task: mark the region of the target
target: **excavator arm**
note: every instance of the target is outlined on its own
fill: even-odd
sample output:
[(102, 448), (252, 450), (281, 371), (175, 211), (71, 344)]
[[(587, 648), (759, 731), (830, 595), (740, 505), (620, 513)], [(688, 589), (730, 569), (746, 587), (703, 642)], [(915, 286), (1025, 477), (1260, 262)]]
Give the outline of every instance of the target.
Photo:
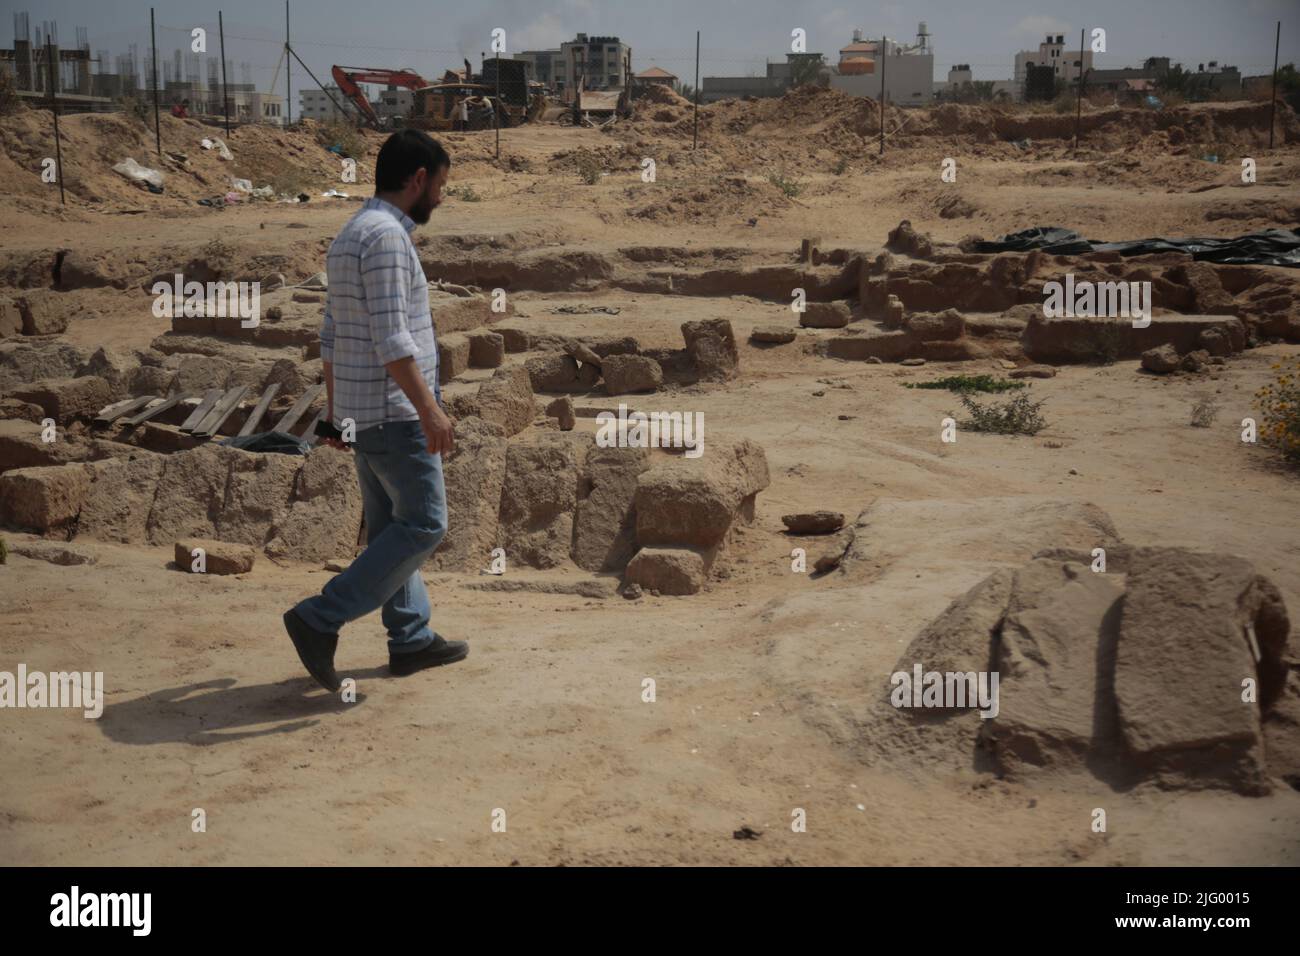
[(346, 67), (336, 65), (332, 67), (332, 76), (339, 89), (351, 99), (368, 124), (375, 128), (380, 126), (379, 118), (370, 104), (360, 87), (360, 83), (370, 83), (401, 86), (413, 90), (418, 90), (429, 85), (428, 81), (412, 71)]

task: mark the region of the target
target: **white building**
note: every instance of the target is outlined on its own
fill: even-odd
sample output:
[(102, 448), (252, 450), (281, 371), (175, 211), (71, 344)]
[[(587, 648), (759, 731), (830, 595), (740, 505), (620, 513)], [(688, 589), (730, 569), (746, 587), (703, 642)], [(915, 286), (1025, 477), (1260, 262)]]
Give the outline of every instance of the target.
[(1023, 100), (1028, 66), (1051, 66), (1056, 78), (1068, 84), (1077, 81), (1080, 71), (1091, 70), (1093, 66), (1092, 51), (1084, 44), (1081, 58), (1079, 49), (1070, 50), (1063, 34), (1048, 34), (1037, 51), (1021, 51), (1015, 55), (1013, 80), (1017, 100)]
[[(335, 86), (326, 87), (328, 94), (320, 89), (304, 89), (300, 91), (299, 116), (304, 119), (311, 119), (324, 123), (336, 119), (349, 120), (355, 117), (349, 115), (345, 102), (345, 94)], [(338, 107), (330, 98), (331, 94), (338, 103)]]
[(840, 60), (830, 75), (830, 86), (853, 95), (880, 98), (882, 81), (888, 102), (901, 106), (927, 105), (933, 101), (934, 85), (934, 55), (926, 25), (923, 21), (918, 28), (917, 43), (901, 44), (887, 37), (876, 40), (864, 40), (860, 29), (854, 31), (853, 42), (840, 50)]

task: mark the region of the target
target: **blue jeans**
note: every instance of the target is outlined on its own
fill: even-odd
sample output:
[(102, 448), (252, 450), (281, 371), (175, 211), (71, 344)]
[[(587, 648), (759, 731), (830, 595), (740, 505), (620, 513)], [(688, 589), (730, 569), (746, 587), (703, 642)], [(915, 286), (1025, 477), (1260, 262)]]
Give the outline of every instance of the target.
[(420, 422), (387, 422), (358, 431), (353, 446), (367, 532), (368, 547), (346, 569), (328, 582), (320, 595), (304, 600), (293, 609), (307, 625), (318, 631), (336, 634), (344, 624), (381, 608), (390, 654), (421, 651), (436, 639), (429, 627), (430, 603), (419, 570), (426, 558), (435, 551), (447, 529), (447, 510), (441, 456), (429, 454)]

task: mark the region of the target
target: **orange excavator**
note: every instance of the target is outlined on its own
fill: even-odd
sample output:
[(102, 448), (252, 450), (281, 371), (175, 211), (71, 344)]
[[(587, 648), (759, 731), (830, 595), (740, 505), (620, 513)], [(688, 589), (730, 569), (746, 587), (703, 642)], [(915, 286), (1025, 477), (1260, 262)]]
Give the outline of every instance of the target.
[(332, 76), (340, 91), (350, 98), (362, 116), (370, 126), (376, 129), (380, 128), (381, 122), (359, 84), (368, 83), (399, 86), (414, 91), (425, 88), (431, 85), (423, 77), (413, 71), (346, 67), (335, 65), (332, 69)]
[(545, 109), (545, 97), (531, 87), (525, 77), (523, 61), (493, 59), (485, 62), (489, 75), (475, 77), (467, 60), (464, 71), (447, 70), (441, 82), (431, 84), (414, 71), (333, 66), (332, 76), (339, 89), (350, 98), (367, 123), (378, 130), (383, 123), (358, 84), (365, 83), (399, 86), (413, 91), (413, 108), (403, 122), (416, 128), (439, 130), (491, 128), (498, 119), (504, 128), (539, 119)]

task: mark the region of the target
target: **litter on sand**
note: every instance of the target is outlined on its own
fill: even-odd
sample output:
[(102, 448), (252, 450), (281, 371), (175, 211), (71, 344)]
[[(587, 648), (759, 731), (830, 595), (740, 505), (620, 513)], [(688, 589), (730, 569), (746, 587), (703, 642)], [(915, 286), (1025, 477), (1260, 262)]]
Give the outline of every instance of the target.
[(162, 173), (154, 169), (139, 164), (132, 158), (127, 158), (113, 167), (114, 171), (135, 182), (144, 182), (160, 191), (163, 187), (164, 178)]
[(218, 138), (204, 138), (200, 145), (205, 149), (216, 149), (221, 159), (228, 161), (233, 160), (233, 154), (222, 140)]

